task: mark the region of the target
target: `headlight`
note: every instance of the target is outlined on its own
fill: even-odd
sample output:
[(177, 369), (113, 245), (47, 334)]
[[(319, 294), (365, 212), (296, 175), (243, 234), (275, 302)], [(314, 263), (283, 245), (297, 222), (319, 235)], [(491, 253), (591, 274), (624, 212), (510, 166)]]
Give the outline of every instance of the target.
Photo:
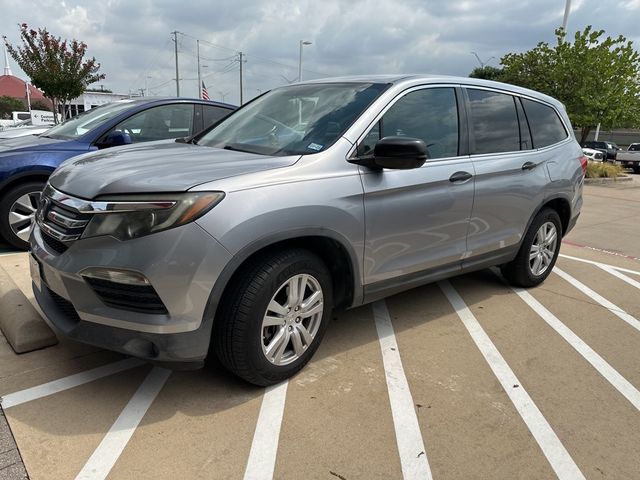
[(93, 210), (93, 215), (82, 235), (82, 238), (109, 235), (121, 240), (129, 240), (186, 224), (197, 219), (206, 213), (224, 198), (224, 192), (195, 192), (179, 194), (136, 195), (101, 197), (92, 202)]

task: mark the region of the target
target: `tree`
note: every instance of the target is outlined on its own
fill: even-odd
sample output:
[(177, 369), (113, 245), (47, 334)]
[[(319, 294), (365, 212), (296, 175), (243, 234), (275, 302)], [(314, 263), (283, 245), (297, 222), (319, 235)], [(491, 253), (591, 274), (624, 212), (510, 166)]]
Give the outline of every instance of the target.
[(86, 43), (74, 40), (70, 42), (50, 34), (44, 27), (37, 30), (29, 29), (25, 22), (20, 27), (20, 35), (22, 42), (22, 46), (14, 47), (7, 42), (6, 37), (3, 37), (8, 51), (24, 72), (31, 79), (31, 83), (43, 91), (44, 95), (51, 100), (55, 111), (62, 105), (63, 116), (67, 110), (66, 106), (70, 100), (79, 96), (83, 93), (87, 86), (105, 78), (104, 74), (98, 73), (100, 66), (94, 57), (84, 60), (87, 47)]
[(502, 81), (533, 89), (557, 98), (564, 103), (573, 125), (581, 129), (581, 144), (585, 141), (591, 129), (600, 123), (609, 128), (640, 126), (640, 54), (633, 48), (633, 43), (622, 36), (601, 38), (604, 34), (603, 30), (593, 31), (590, 25), (582, 31), (575, 32), (573, 44), (567, 41), (564, 29), (556, 30), (557, 44), (553, 47), (542, 41), (535, 48), (523, 53), (510, 53), (502, 57)]
[(7, 96), (0, 96), (0, 118), (5, 119), (10, 119), (13, 111), (22, 111), (25, 109), (24, 105), (22, 101), (13, 97)]
[(469, 77), (497, 81), (502, 81), (502, 76), (503, 74), (502, 69), (495, 67), (491, 66), (475, 67), (469, 75)]

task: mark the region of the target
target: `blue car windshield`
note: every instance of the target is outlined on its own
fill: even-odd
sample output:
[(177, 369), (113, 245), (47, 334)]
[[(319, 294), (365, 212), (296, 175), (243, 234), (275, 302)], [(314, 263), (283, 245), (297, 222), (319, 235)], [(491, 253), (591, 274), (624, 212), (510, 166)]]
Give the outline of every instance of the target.
[(275, 89), (260, 97), (234, 113), (207, 133), (196, 139), (198, 145), (236, 150), (267, 155), (296, 155), (317, 153), (331, 146), (377, 97), (387, 88), (389, 84), (355, 83), (319, 83), (315, 84), (294, 85)]
[(44, 136), (52, 138), (67, 140), (79, 138), (90, 131), (100, 126), (109, 120), (132, 107), (132, 101), (123, 100), (93, 108), (82, 113), (52, 128), (45, 132)]

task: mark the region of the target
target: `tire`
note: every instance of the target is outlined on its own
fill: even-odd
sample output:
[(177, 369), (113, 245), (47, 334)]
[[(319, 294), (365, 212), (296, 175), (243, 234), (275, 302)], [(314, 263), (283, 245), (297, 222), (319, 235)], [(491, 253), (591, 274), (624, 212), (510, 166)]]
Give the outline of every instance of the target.
[[(562, 232), (560, 217), (554, 209), (546, 208), (538, 213), (531, 224), (525, 236), (517, 255), (514, 260), (500, 267), (503, 275), (511, 285), (525, 288), (539, 285), (546, 279), (554, 267), (560, 248)], [(550, 238), (551, 232), (556, 232), (552, 242)]]
[(12, 188), (2, 195), (0, 202), (0, 235), (6, 242), (15, 247), (22, 250), (28, 250), (29, 246), (28, 240), (35, 218), (35, 212), (39, 203), (40, 193), (45, 186), (44, 182), (32, 181), (34, 182), (22, 183)]
[[(221, 364), (236, 375), (255, 385), (266, 386), (278, 383), (292, 376), (303, 368), (313, 355), (321, 342), (331, 317), (332, 303), (332, 284), (329, 271), (321, 259), (307, 250), (294, 248), (265, 255), (238, 272), (228, 286), (215, 320), (211, 344)], [(292, 291), (289, 282), (296, 283), (300, 291), (304, 290), (300, 300)], [(311, 300), (311, 295), (315, 295), (312, 303), (305, 305), (304, 300)], [(313, 313), (309, 317), (304, 313)]]

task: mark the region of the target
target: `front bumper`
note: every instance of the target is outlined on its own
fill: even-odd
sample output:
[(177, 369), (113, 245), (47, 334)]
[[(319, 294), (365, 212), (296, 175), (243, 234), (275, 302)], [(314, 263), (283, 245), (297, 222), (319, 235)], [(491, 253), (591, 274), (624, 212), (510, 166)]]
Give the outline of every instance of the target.
[[(40, 228), (36, 226), (31, 238), (32, 253), (39, 266), (42, 282), (34, 282), (33, 290), (37, 301), (52, 326), (71, 339), (155, 362), (188, 366), (201, 365), (208, 352), (213, 319), (209, 298), (216, 280), (231, 257), (228, 251), (194, 222), (177, 228), (133, 240), (122, 242), (108, 236), (77, 240), (63, 254), (58, 254), (44, 242)], [(167, 314), (140, 313), (106, 305), (79, 273), (89, 267), (99, 267), (130, 270), (141, 273), (150, 281), (167, 310)]]

